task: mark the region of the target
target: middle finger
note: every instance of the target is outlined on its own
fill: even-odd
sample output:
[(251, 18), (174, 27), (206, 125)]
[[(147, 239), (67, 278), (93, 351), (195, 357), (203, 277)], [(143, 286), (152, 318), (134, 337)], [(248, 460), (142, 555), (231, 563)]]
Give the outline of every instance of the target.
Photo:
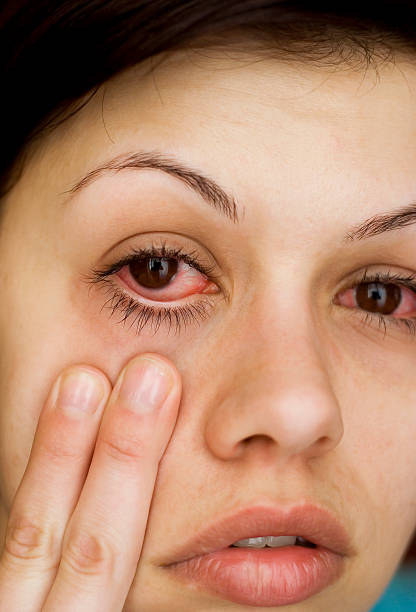
[(170, 363), (156, 355), (148, 354), (131, 361), (123, 371), (115, 386), (104, 414), (89, 472), (77, 506), (65, 534), (62, 558), (57, 577), (44, 607), (43, 612), (84, 610), (101, 612), (121, 610), (134, 577), (141, 550), (159, 462), (173, 430), (180, 398), (181, 384), (179, 373)]

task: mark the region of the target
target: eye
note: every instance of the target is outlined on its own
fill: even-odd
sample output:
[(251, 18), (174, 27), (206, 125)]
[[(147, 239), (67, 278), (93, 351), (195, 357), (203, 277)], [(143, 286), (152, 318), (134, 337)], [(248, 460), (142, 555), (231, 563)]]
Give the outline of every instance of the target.
[(164, 242), (160, 244), (153, 244), (149, 247), (136, 249), (114, 263), (105, 266), (101, 269), (93, 268), (84, 278), (86, 283), (96, 285), (103, 290), (108, 298), (101, 308), (110, 309), (110, 319), (117, 310), (123, 317), (115, 323), (124, 323), (131, 318), (130, 328), (136, 324), (136, 333), (140, 334), (147, 325), (157, 333), (162, 325), (169, 335), (172, 328), (178, 333), (192, 323), (199, 324), (208, 318), (215, 305), (212, 294), (221, 294), (223, 291), (216, 282), (221, 278), (215, 273), (216, 267), (194, 249), (185, 252), (183, 248), (171, 247)]
[(145, 298), (159, 302), (174, 301), (196, 294), (218, 293), (218, 286), (209, 280), (207, 276), (188, 263), (179, 259), (144, 255), (131, 261), (120, 270), (118, 276), (131, 290)]
[(412, 289), (392, 283), (374, 282), (361, 282), (354, 287), (347, 290), (337, 296), (338, 304), (351, 308), (356, 308), (371, 313), (375, 313), (386, 316), (392, 316), (400, 318), (416, 316), (416, 294)]

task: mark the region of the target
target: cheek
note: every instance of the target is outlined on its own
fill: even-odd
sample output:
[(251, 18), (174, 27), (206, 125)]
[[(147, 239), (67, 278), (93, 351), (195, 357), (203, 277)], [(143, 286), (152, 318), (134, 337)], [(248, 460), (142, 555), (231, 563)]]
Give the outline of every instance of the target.
[(5, 321), (2, 317), (0, 326), (2, 353), (0, 372), (0, 462), (1, 492), (10, 504), (22, 477), (29, 457), (39, 417), (52, 384), (65, 366), (78, 362), (82, 353), (82, 347), (85, 337), (70, 324), (70, 317), (65, 308), (56, 298), (56, 292), (47, 297), (43, 287), (37, 295), (27, 290), (24, 301), (19, 295), (13, 296), (11, 291), (7, 296), (7, 306), (3, 300), (2, 305), (9, 310)]
[[(416, 386), (413, 382), (416, 365), (416, 358), (409, 354), (404, 359), (402, 354), (393, 355), (386, 350), (379, 352), (380, 358), (366, 359), (364, 354), (360, 360), (351, 361), (345, 360), (343, 366), (345, 385), (341, 395), (345, 398), (343, 414), (345, 429), (343, 443), (349, 462), (354, 482), (351, 495), (359, 491), (364, 502), (363, 507), (368, 507), (367, 516), (362, 516), (362, 510), (357, 515), (362, 521), (362, 541), (368, 543), (369, 548), (387, 560), (395, 557), (391, 554), (396, 550), (397, 561), (416, 524), (416, 454), (413, 446), (416, 435)], [(386, 533), (386, 525), (390, 526)]]
[(187, 381), (200, 388), (204, 367), (201, 358), (196, 361), (208, 333), (207, 324), (199, 326), (190, 324), (190, 331), (182, 335), (168, 334), (162, 327), (156, 335), (149, 331), (137, 336), (129, 324), (115, 324), (121, 319), (116, 313), (110, 318), (111, 311), (100, 310), (106, 300), (105, 295), (88, 294), (88, 287), (59, 266), (49, 268), (48, 274), (43, 273), (35, 278), (25, 271), (32, 267), (22, 263), (20, 268), (25, 272), (7, 282), (8, 291), (3, 294), (0, 315), (1, 364), (0, 375), (0, 492), (9, 506), (25, 470), (41, 410), (54, 381), (65, 366), (80, 363), (90, 364), (102, 370), (114, 384), (123, 366), (135, 355), (148, 351), (159, 353), (174, 361), (180, 372), (189, 372)]
[(180, 372), (185, 376), (187, 372), (195, 372), (195, 363), (203, 367), (201, 360), (195, 361), (196, 356), (203, 352), (205, 361), (207, 347), (213, 337), (217, 335), (217, 323), (213, 320), (217, 307), (213, 307), (208, 318), (199, 324), (195, 321), (191, 320), (177, 332), (174, 322), (170, 329), (167, 323), (162, 323), (156, 333), (150, 323), (138, 335), (134, 314), (124, 321), (122, 311), (117, 309), (113, 311), (111, 299), (113, 295), (111, 288), (107, 287), (88, 286), (79, 280), (79, 275), (74, 274), (68, 281), (66, 290), (68, 315), (76, 336), (82, 338), (81, 349), (81, 358), (101, 369), (107, 374), (111, 382), (114, 383), (121, 369), (131, 358), (140, 353), (149, 351), (158, 353), (173, 361)]

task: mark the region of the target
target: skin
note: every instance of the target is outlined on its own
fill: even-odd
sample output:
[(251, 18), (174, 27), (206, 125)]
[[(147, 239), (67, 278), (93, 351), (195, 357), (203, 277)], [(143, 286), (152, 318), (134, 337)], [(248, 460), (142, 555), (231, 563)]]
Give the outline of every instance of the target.
[[(184, 385), (177, 423), (159, 466), (141, 557), (123, 608), (127, 612), (238, 610), (247, 609), (177, 582), (161, 567), (188, 536), (228, 512), (259, 503), (288, 505), (308, 500), (332, 511), (348, 530), (354, 551), (341, 578), (326, 590), (290, 608), (305, 612), (338, 609), (339, 600), (348, 612), (366, 612), (377, 601), (397, 567), (416, 527), (416, 428), (416, 339), (404, 329), (389, 324), (385, 335), (377, 323), (362, 325), (364, 312), (333, 301), (355, 283), (366, 268), (403, 275), (416, 272), (416, 228), (411, 226), (357, 242), (342, 241), (348, 229), (373, 215), (393, 211), (415, 199), (416, 116), (415, 109), (416, 70), (410, 58), (402, 57), (375, 70), (332, 69), (274, 59), (220, 58), (220, 54), (176, 52), (147, 77), (140, 65), (111, 80), (82, 110), (35, 146), (22, 176), (6, 200), (0, 244), (2, 300), (0, 308), (1, 359), (0, 376), (0, 485), (3, 534), (17, 489), (26, 468), (38, 420), (52, 384), (64, 367), (89, 363), (112, 387), (126, 362), (148, 351), (175, 365)], [(105, 294), (81, 280), (92, 268), (113, 262), (143, 243), (144, 232), (163, 232), (177, 243), (188, 239), (204, 261), (215, 258), (218, 290), (211, 297), (214, 306), (206, 320), (169, 335), (163, 324), (155, 335), (149, 327), (138, 335), (104, 310)], [(214, 179), (239, 202), (240, 223), (229, 221), (178, 180), (157, 171), (132, 169), (109, 173), (77, 192), (66, 206), (66, 193), (84, 174), (114, 156), (139, 149), (158, 150), (177, 157)], [(117, 521), (122, 524), (128, 503), (119, 507)], [(138, 494), (131, 484), (131, 505)]]

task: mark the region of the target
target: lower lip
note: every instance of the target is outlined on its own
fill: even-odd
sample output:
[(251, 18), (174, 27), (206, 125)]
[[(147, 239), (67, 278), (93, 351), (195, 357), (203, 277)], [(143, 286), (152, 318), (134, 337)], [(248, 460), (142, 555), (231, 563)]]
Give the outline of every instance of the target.
[(239, 604), (263, 606), (277, 606), (298, 603), (321, 591), (341, 576), (345, 558), (323, 547), (310, 548), (298, 546), (287, 546), (289, 547), (255, 549), (227, 548), (199, 556), (171, 565), (170, 570), (181, 579), (203, 588), (212, 593)]

